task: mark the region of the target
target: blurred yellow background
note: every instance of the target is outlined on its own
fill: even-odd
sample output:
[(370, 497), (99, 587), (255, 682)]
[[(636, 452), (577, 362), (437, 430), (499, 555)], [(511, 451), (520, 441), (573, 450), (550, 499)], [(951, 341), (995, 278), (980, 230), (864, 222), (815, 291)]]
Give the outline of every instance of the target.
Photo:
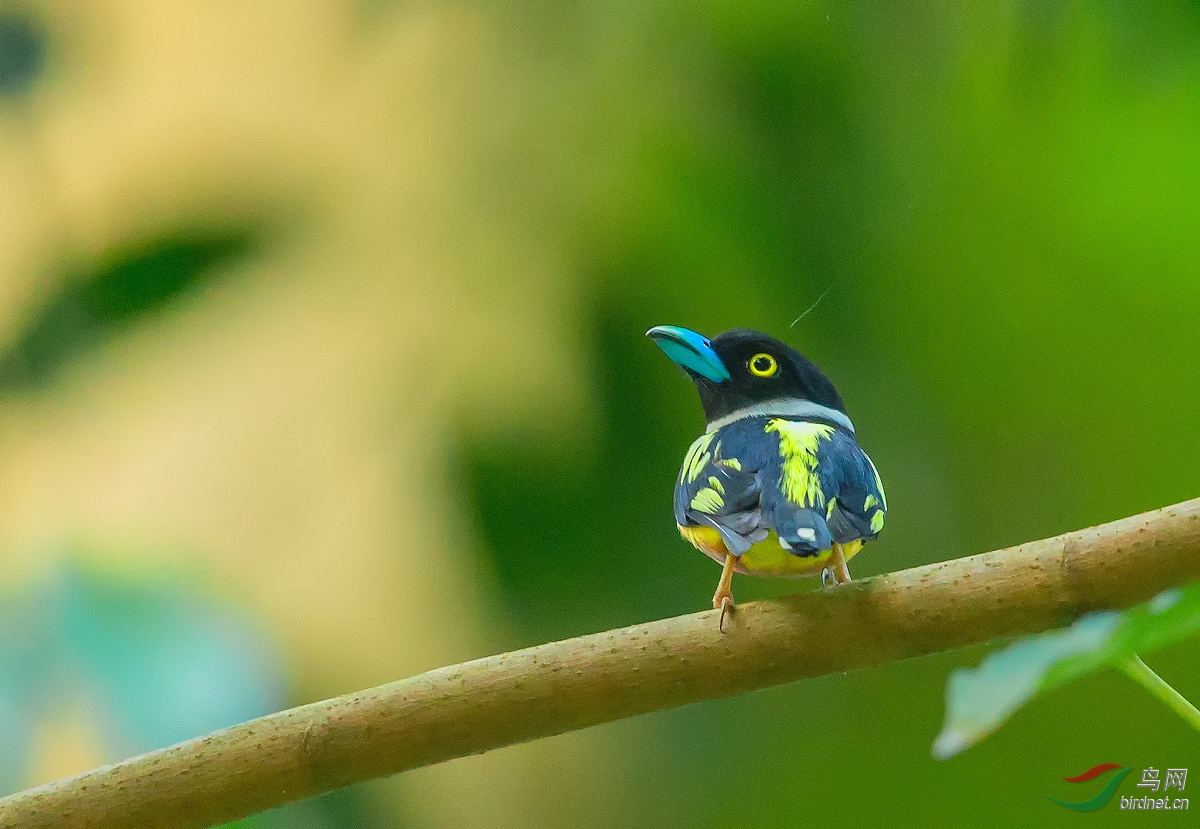
[[(705, 607), (718, 571), (676, 537), (669, 507), (673, 472), (701, 423), (693, 391), (640, 334), (653, 323), (683, 324), (712, 334), (739, 324), (785, 337), (824, 367), (840, 388), (892, 499), (888, 531), (854, 562), (861, 576), (1048, 535), (1195, 496), (1200, 235), (1200, 17), (1192, 4), (990, 5), (721, 2), (84, 1), (0, 3), (0, 741), (0, 779), (11, 791), (248, 717), (505, 649)], [(1198, 753), (1183, 726), (1118, 678), (1098, 676), (1036, 703), (996, 737), (947, 764), (930, 759), (948, 669), (979, 660), (980, 649), (674, 711), (452, 762), (247, 820), (250, 826), (733, 826), (926, 824), (1051, 825), (1062, 816), (1043, 797), (1056, 780), (1101, 762), (1186, 764)], [(1188, 649), (1174, 648), (1153, 662), (1188, 697), (1200, 697), (1200, 673)], [(741, 579), (739, 600), (811, 588), (812, 584)], [(788, 324), (832, 284), (828, 298), (793, 329)]]
[[(455, 431), (582, 418), (583, 370), (569, 335), (578, 309), (557, 257), (474, 195), (492, 142), (505, 140), (504, 108), (484, 85), (501, 58), (481, 14), (463, 6), (411, 7), (371, 20), (346, 3), (98, 3), (8, 7), (6, 12), (40, 21), (50, 45), (44, 80), (5, 110), (0, 167), (0, 322), (11, 345), (50, 298), (163, 241), (253, 237), (252, 254), (217, 263), (211, 280), (73, 355), (47, 384), (9, 395), (0, 414), (0, 546), (9, 589), (46, 576), (67, 547), (131, 570), (182, 572), (257, 614), (287, 663), (291, 703), (341, 693), (486, 653), (502, 638), (485, 597), (489, 579), (471, 554), (478, 543), (445, 461)], [(424, 772), (382, 788), (417, 825), (526, 825), (540, 815), (562, 820), (608, 772), (585, 759), (600, 736), (580, 736)], [(114, 759), (72, 703), (49, 711), (24, 786)], [(549, 792), (537, 781), (551, 774), (561, 782)]]

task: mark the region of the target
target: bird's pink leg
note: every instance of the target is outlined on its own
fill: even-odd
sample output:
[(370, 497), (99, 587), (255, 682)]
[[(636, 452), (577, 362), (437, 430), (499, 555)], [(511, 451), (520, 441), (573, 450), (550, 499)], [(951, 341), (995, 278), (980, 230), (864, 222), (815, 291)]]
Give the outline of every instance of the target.
[(736, 557), (727, 553), (719, 585), (713, 597), (713, 607), (720, 610), (719, 630), (723, 632), (723, 623), (726, 613), (733, 609), (734, 603), (731, 591), (731, 585)]
[(851, 581), (851, 578), (846, 560), (840, 544), (832, 544), (833, 552), (833, 563), (836, 569), (837, 580), (839, 584)]

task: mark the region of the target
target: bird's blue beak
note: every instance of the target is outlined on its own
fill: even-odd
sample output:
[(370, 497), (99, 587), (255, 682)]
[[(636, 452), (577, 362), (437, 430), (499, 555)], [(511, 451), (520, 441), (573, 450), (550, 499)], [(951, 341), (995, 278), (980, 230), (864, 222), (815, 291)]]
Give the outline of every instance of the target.
[(672, 361), (687, 371), (700, 376), (712, 382), (718, 383), (730, 380), (730, 373), (713, 349), (709, 339), (698, 333), (678, 326), (655, 326), (646, 332)]

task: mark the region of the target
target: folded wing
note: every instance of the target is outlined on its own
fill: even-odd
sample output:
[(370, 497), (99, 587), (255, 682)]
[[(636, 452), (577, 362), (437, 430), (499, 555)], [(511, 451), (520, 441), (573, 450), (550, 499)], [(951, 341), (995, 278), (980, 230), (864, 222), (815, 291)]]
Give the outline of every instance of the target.
[(706, 434), (695, 442), (686, 457), (675, 488), (674, 508), (676, 523), (680, 526), (708, 526), (717, 529), (729, 553), (740, 555), (767, 536), (768, 528), (763, 525), (759, 504), (763, 481), (756, 471), (744, 470), (738, 457), (721, 457), (721, 445), (713, 434)]

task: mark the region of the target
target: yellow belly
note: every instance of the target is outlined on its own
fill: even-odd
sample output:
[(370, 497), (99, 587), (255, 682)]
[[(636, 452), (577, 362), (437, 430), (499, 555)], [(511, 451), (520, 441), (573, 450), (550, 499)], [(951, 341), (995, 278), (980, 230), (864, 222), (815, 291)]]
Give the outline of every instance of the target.
[[(828, 563), (832, 555), (832, 550), (824, 550), (813, 556), (798, 556), (789, 552), (780, 545), (776, 535), (773, 530), (766, 539), (757, 543), (736, 559), (735, 571), (740, 573), (786, 577), (800, 577), (819, 574)], [(727, 549), (717, 529), (706, 526), (679, 527), (681, 535), (697, 548), (716, 561), (723, 564), (728, 553)], [(863, 541), (859, 539), (842, 546), (843, 555), (848, 562), (862, 547)]]

